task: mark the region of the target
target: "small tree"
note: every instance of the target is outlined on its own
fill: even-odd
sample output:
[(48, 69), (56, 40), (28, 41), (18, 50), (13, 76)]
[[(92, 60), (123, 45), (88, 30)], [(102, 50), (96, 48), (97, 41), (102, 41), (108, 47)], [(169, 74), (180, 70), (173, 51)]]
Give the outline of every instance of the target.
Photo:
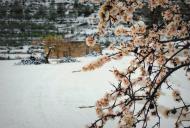
[[(144, 128), (149, 127), (161, 127), (161, 116), (160, 118), (161, 111), (157, 108), (161, 107), (158, 102), (159, 98), (164, 96), (160, 92), (165, 85), (171, 93), (174, 99), (177, 103), (173, 108), (164, 109), (163, 115), (170, 117), (175, 115), (177, 117), (174, 123), (175, 127), (190, 127), (189, 118), (187, 118), (190, 114), (189, 110), (190, 106), (184, 99), (176, 88), (175, 84), (171, 83), (168, 78), (179, 69), (185, 69), (187, 77), (190, 70), (190, 18), (188, 13), (183, 8), (190, 9), (189, 5), (183, 0), (176, 1), (170, 0), (106, 0), (100, 8), (99, 15), (98, 35), (107, 35), (107, 30), (113, 27), (116, 36), (127, 36), (131, 40), (121, 43), (119, 47), (113, 44), (109, 47), (118, 51), (118, 52), (111, 55), (104, 56), (82, 68), (83, 71), (92, 71), (102, 66), (113, 59), (120, 59), (124, 56), (128, 56), (130, 54), (133, 58), (128, 66), (126, 66), (126, 70), (122, 72), (118, 69), (110, 70), (115, 76), (118, 81), (117, 85), (112, 84), (115, 89), (105, 94), (105, 96), (97, 101), (95, 106), (98, 119), (88, 126), (90, 128), (102, 128), (109, 119), (118, 119), (118, 128), (123, 128), (140, 127)], [(151, 24), (147, 25), (144, 20), (148, 17), (143, 17), (142, 11), (146, 6), (151, 13), (149, 17)], [(127, 27), (124, 26), (114, 27), (121, 22), (127, 22)], [(92, 44), (88, 41), (93, 42), (95, 38), (89, 37), (87, 39), (87, 44)], [(149, 121), (152, 116), (155, 120), (151, 125)], [(140, 101), (143, 105), (136, 107)]]
[(53, 49), (54, 51), (56, 49), (58, 45), (61, 45), (59, 44), (63, 42), (63, 40), (62, 36), (58, 36), (54, 35), (55, 36), (51, 35), (47, 35), (49, 36), (44, 37), (43, 42), (44, 47), (45, 45), (45, 49), (47, 49), (47, 51), (45, 57), (45, 63), (49, 63), (49, 57)]

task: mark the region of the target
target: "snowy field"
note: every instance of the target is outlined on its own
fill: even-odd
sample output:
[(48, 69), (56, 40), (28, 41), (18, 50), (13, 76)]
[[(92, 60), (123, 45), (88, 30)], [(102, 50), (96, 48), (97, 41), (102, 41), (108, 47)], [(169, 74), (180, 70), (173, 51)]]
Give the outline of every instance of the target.
[[(86, 109), (79, 109), (78, 106), (83, 106), (94, 105), (96, 100), (102, 96), (103, 96), (105, 91), (108, 91), (113, 88), (110, 86), (109, 82), (116, 82), (112, 74), (109, 70), (115, 67), (119, 67), (124, 68), (125, 65), (128, 64), (130, 57), (122, 59), (119, 65), (116, 60), (107, 64), (102, 68), (92, 72), (84, 72), (72, 73), (72, 71), (79, 70), (82, 66), (90, 61), (95, 59), (95, 57), (87, 57), (85, 58), (79, 58), (80, 62), (81, 63), (46, 64), (38, 65), (13, 65), (18, 62), (18, 60), (0, 61), (0, 128), (83, 128), (87, 124), (93, 121), (96, 117), (95, 113), (94, 108)], [(179, 84), (176, 87), (183, 91), (183, 95), (186, 102), (190, 102), (190, 97), (189, 93), (190, 87), (190, 82), (182, 75), (183, 71), (181, 70), (169, 78)], [(167, 91), (163, 92), (164, 98), (161, 98), (160, 101), (161, 105), (167, 106), (171, 106), (175, 103), (169, 101), (170, 94)], [(172, 120), (162, 122), (162, 126), (168, 128), (172, 127)], [(107, 128), (111, 128), (114, 126), (112, 124), (108, 124)]]

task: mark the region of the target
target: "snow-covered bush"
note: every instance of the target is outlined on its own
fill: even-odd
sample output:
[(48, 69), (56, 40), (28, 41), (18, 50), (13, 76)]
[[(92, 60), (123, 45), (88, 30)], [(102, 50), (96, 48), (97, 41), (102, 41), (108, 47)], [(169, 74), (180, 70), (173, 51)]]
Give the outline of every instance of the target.
[(81, 62), (75, 58), (69, 57), (64, 57), (60, 59), (59, 58), (58, 63), (68, 63)]
[(45, 63), (45, 59), (43, 58), (41, 58), (37, 57), (39, 58), (33, 57), (31, 55), (31, 57), (19, 60), (21, 61), (15, 64), (18, 65), (30, 65), (34, 64), (35, 65), (44, 64)]
[(0, 60), (9, 60), (9, 58), (8, 57), (0, 56)]
[(94, 51), (86, 55), (86, 57), (94, 57), (102, 55), (101, 54)]
[[(90, 128), (99, 128), (104, 127), (107, 121), (115, 119), (118, 121), (118, 128), (124, 128), (139, 127), (143, 128), (150, 127), (161, 127), (161, 114), (167, 117), (171, 117), (175, 115), (174, 122), (173, 122), (176, 128), (181, 127), (190, 127), (190, 118), (189, 120), (190, 112), (190, 103), (184, 99), (179, 90), (176, 90), (176, 85), (170, 82), (168, 78), (179, 69), (184, 69), (188, 78), (190, 78), (190, 18), (187, 12), (190, 8), (189, 4), (186, 3), (185, 0), (130, 0), (105, 0), (101, 6), (99, 12), (99, 17), (98, 34), (87, 38), (87, 44), (89, 44), (89, 38), (91, 44), (94, 44), (97, 35), (101, 35), (106, 35), (107, 30), (111, 27), (122, 22), (126, 22), (128, 27), (120, 26), (114, 30), (115, 36), (126, 36), (131, 37), (131, 40), (127, 42), (120, 42), (120, 46), (111, 45), (109, 49), (117, 50), (117, 52), (111, 55), (104, 55), (93, 62), (84, 66), (81, 71), (91, 71), (101, 67), (106, 63), (114, 59), (119, 60), (125, 56), (132, 55), (133, 58), (128, 66), (126, 64), (126, 70), (122, 71), (119, 69), (112, 69), (111, 71), (118, 81), (118, 84), (112, 84), (114, 89), (111, 91), (106, 93), (105, 96), (97, 101), (95, 106), (98, 119), (88, 126)], [(173, 97), (169, 99), (176, 101), (176, 105), (161, 112), (158, 108), (160, 106), (158, 102), (163, 96), (160, 92), (165, 85)], [(144, 15), (143, 8), (148, 8), (150, 15)], [(148, 18), (144, 16), (148, 16), (149, 24), (147, 24), (144, 20)], [(149, 122), (153, 119), (155, 120), (150, 123)], [(137, 105), (140, 101), (141, 105)]]

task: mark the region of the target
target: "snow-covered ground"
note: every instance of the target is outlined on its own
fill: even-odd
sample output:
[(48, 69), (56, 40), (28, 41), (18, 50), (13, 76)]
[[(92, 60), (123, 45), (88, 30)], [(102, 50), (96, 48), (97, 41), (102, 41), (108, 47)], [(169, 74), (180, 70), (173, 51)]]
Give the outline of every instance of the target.
[[(82, 72), (72, 73), (72, 71), (79, 70), (85, 64), (97, 58), (93, 57), (87, 57), (85, 58), (79, 58), (80, 62), (78, 63), (49, 64), (35, 65), (13, 65), (20, 60), (0, 61), (0, 128), (82, 128), (84, 127), (95, 119), (96, 119), (96, 115), (93, 108), (87, 109), (79, 109), (78, 106), (83, 106), (94, 105), (96, 100), (104, 95), (105, 90), (109, 91), (112, 87), (110, 86), (109, 82), (116, 82), (112, 74), (109, 70), (114, 67), (118, 67), (123, 68), (129, 63), (130, 57), (123, 58), (118, 65), (117, 61), (110, 62), (99, 69), (92, 72)], [(171, 77), (172, 80), (179, 84), (178, 88), (182, 90), (187, 102), (189, 101), (189, 97), (190, 83), (183, 75), (183, 71), (181, 70)], [(160, 101), (162, 105), (168, 106), (174, 104), (168, 100), (170, 94), (165, 92), (165, 97)], [(165, 120), (162, 125), (167, 128), (172, 126), (171, 121)], [(114, 126), (112, 124), (108, 124), (107, 128), (111, 128)]]

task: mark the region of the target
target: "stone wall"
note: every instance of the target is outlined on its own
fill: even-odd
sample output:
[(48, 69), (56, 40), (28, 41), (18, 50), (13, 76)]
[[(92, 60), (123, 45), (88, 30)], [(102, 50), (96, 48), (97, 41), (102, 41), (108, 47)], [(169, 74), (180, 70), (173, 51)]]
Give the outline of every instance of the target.
[[(50, 55), (50, 58), (54, 58), (67, 57), (69, 56), (74, 57), (81, 57), (86, 55), (92, 52), (94, 52), (101, 53), (102, 51), (100, 44), (97, 44), (93, 47), (88, 47), (85, 43), (84, 41), (73, 41), (71, 42), (63, 42), (55, 46), (55, 47), (52, 51)], [(48, 53), (48, 47), (45, 47), (45, 52)]]

